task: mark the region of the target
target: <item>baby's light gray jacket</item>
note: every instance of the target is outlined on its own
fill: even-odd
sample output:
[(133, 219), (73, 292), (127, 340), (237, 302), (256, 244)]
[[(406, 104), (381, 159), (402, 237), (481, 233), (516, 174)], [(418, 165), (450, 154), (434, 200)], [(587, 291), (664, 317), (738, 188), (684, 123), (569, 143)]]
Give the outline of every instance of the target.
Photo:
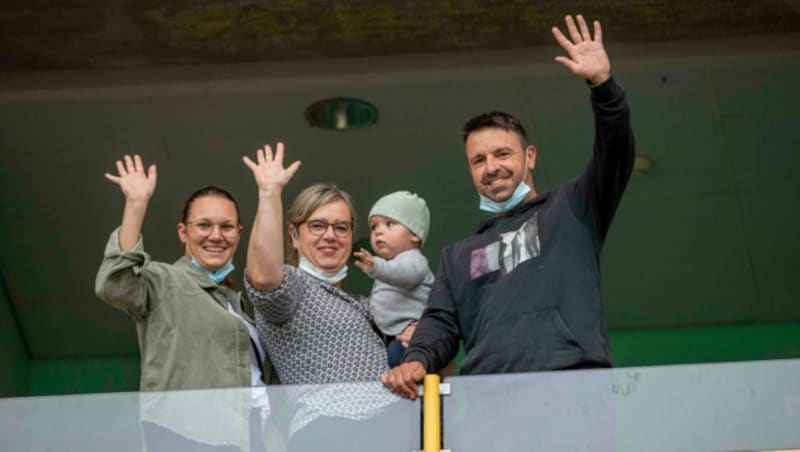
[(427, 304), (427, 299), (435, 278), (424, 255), (417, 249), (412, 249), (401, 253), (390, 260), (386, 260), (377, 256), (373, 258), (375, 263), (373, 271), (366, 274), (375, 280), (369, 300), (370, 308), (376, 324), (383, 334), (394, 336), (402, 332), (411, 321), (418, 320)]

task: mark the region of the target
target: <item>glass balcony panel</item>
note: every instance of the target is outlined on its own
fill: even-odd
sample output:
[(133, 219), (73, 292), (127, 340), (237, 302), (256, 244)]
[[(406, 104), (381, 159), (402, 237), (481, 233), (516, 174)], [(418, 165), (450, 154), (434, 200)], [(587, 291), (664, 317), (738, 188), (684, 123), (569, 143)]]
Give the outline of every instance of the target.
[(445, 447), (458, 452), (497, 450), (523, 450), (540, 451), (567, 450), (616, 451), (669, 450), (739, 451), (800, 448), (800, 360), (769, 361), (554, 372), (458, 377), (450, 378), (452, 395), (443, 397), (443, 430)]
[(379, 450), (408, 452), (420, 448), (420, 403), (400, 399), (386, 390), (377, 382), (308, 386), (272, 386), (265, 388), (245, 388), (159, 392), (99, 394), (0, 399), (0, 449), (18, 451), (74, 451), (101, 450), (118, 452), (137, 451), (282, 451), (286, 450), (367, 451)]

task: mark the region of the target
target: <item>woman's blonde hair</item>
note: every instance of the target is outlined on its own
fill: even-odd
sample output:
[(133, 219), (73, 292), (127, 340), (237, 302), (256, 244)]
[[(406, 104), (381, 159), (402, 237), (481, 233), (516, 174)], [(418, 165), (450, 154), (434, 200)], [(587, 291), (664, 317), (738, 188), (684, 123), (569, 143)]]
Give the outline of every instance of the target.
[(285, 250), (286, 262), (297, 267), (299, 259), (297, 251), (292, 245), (291, 233), (293, 228), (295, 233), (299, 233), (298, 228), (303, 223), (319, 208), (324, 205), (341, 200), (346, 204), (350, 212), (352, 225), (352, 236), (355, 241), (357, 217), (353, 200), (349, 193), (330, 183), (317, 183), (306, 188), (297, 195), (287, 213), (287, 231), (285, 243)]

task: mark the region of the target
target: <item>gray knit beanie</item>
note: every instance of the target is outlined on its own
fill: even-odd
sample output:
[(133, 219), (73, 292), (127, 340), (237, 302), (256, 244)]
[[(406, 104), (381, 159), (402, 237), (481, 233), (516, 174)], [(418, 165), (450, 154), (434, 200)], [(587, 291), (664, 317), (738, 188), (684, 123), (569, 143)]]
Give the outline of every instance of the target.
[(397, 191), (380, 198), (374, 205), (369, 213), (368, 219), (376, 215), (384, 216), (392, 219), (403, 225), (421, 239), (422, 245), (426, 242), (429, 230), (430, 214), (425, 201), (420, 197), (408, 191)]

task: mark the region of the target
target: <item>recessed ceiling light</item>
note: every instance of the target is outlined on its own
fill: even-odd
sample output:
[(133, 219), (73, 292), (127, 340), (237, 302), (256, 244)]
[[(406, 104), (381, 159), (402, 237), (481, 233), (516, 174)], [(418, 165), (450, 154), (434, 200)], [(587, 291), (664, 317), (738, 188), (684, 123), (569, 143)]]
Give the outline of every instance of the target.
[(311, 126), (336, 131), (344, 131), (368, 127), (376, 123), (378, 119), (378, 111), (376, 107), (367, 101), (354, 98), (328, 98), (314, 103), (305, 110), (304, 115)]

